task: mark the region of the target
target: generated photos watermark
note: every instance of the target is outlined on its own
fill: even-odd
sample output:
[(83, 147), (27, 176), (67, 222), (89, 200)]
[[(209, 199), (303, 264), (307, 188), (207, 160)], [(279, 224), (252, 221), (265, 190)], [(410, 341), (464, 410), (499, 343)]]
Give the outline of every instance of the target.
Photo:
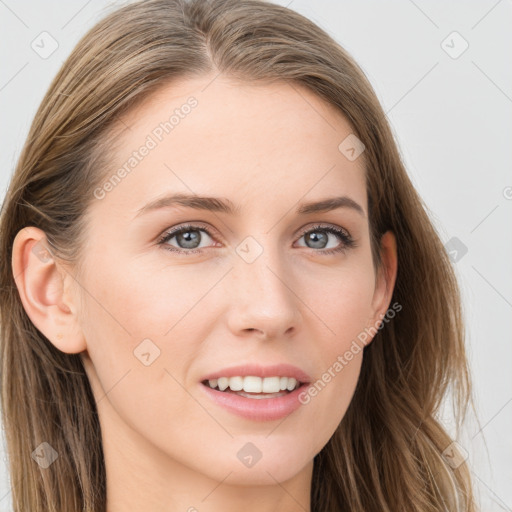
[(175, 108), (172, 114), (167, 120), (159, 123), (147, 136), (144, 143), (136, 150), (132, 152), (131, 156), (126, 160), (122, 166), (117, 169), (101, 187), (97, 187), (93, 193), (96, 199), (101, 200), (105, 198), (108, 193), (115, 189), (116, 186), (133, 171), (144, 158), (164, 140), (165, 136), (172, 132), (192, 111), (192, 109), (197, 107), (198, 101), (195, 97), (191, 96), (179, 108)]
[(381, 329), (390, 321), (402, 310), (402, 305), (396, 302), (387, 311), (375, 325), (369, 328), (365, 328), (352, 342), (350, 348), (346, 350), (343, 354), (338, 356), (336, 360), (322, 375), (317, 381), (313, 383), (305, 390), (300, 393), (298, 397), (299, 402), (303, 405), (307, 405), (313, 397), (317, 396), (326, 386), (334, 378), (348, 365), (355, 355), (359, 354), (377, 333)]

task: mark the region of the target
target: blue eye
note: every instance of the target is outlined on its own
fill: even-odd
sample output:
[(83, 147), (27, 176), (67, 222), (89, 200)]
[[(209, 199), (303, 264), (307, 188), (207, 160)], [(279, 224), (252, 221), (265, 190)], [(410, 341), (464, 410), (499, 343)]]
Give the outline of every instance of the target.
[[(166, 245), (165, 249), (175, 252), (189, 254), (193, 254), (203, 252), (196, 249), (202, 240), (202, 236), (198, 233), (203, 232), (211, 238), (210, 232), (205, 228), (194, 225), (184, 225), (177, 229), (164, 234), (164, 236), (157, 242), (161, 245)], [(169, 246), (168, 242), (175, 238), (179, 244), (182, 244), (182, 247)]]
[[(302, 234), (301, 238), (305, 236), (307, 240), (313, 244), (317, 244), (317, 246), (306, 246), (309, 248), (314, 249), (318, 248), (322, 249), (321, 254), (331, 254), (345, 251), (356, 246), (354, 239), (351, 236), (346, 230), (332, 226), (318, 225), (308, 229)], [(323, 248), (328, 244), (329, 238), (326, 233), (333, 235), (343, 244), (326, 250)]]
[[(317, 225), (304, 230), (299, 239), (306, 236), (306, 240), (312, 245), (299, 246), (311, 249), (321, 249), (316, 252), (325, 255), (332, 254), (345, 251), (356, 246), (355, 242), (349, 233), (344, 229), (328, 225)], [(204, 248), (199, 247), (202, 241), (203, 237), (201, 233), (206, 233), (206, 237), (213, 238), (209, 230), (201, 226), (191, 224), (187, 224), (167, 232), (158, 240), (158, 244), (163, 246), (167, 250), (178, 253), (181, 255), (188, 255), (202, 253)], [(334, 236), (341, 243), (333, 248), (325, 249), (329, 242), (329, 234)], [(168, 243), (176, 238), (177, 247)]]

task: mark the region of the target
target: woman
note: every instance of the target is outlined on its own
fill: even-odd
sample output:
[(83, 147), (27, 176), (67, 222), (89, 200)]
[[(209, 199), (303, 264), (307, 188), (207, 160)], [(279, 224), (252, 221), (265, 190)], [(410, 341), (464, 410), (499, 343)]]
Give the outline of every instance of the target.
[(462, 422), (470, 396), (459, 293), (448, 257), (404, 168), (383, 111), (366, 77), (348, 54), (321, 29), (291, 10), (256, 0), (148, 0), (123, 7), (96, 25), (78, 44), (51, 85), (34, 120), (4, 204), (1, 219), (1, 248), (3, 260), (1, 290), (2, 403), (15, 511), (232, 510), (475, 511), (467, 465), (436, 416), (444, 395), (451, 388), (458, 420)]

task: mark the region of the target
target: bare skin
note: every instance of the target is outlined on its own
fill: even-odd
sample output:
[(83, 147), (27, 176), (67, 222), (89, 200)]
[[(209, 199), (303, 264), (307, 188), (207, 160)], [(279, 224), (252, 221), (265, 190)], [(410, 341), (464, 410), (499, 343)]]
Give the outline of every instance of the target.
[[(295, 365), (317, 381), (365, 328), (375, 327), (389, 308), (396, 275), (396, 245), (393, 233), (385, 233), (380, 244), (384, 263), (377, 273), (372, 263), (363, 157), (350, 161), (337, 147), (353, 131), (345, 117), (310, 92), (286, 84), (260, 85), (236, 83), (225, 77), (208, 76), (169, 85), (122, 119), (131, 128), (122, 134), (108, 177), (151, 137), (158, 142), (123, 179), (94, 202), (88, 213), (88, 241), (83, 271), (79, 276), (55, 259), (42, 261), (30, 250), (45, 239), (43, 231), (29, 226), (15, 237), (13, 267), (23, 305), (34, 324), (60, 351), (81, 354), (97, 402), (106, 457), (108, 511), (270, 512), (309, 511), (313, 460), (342, 421), (359, 379), (363, 350), (355, 355), (310, 402), (279, 421), (255, 421), (235, 415), (212, 401), (203, 391), (202, 377), (219, 369), (246, 363)], [(148, 202), (175, 193), (227, 198), (240, 210), (235, 214), (174, 206), (138, 213)], [(359, 205), (362, 212), (347, 205), (328, 212), (297, 214), (298, 205), (344, 195)], [(159, 141), (153, 131), (192, 96), (198, 103)], [(189, 231), (199, 242), (196, 250), (176, 236), (159, 245), (158, 241), (173, 227), (193, 223)], [(262, 458), (250, 468), (237, 455), (249, 442), (256, 446)], [(354, 242), (352, 247), (325, 227), (341, 228)], [(151, 340), (145, 347), (146, 366), (135, 353), (143, 340)], [(250, 263), (242, 256), (260, 254)], [(328, 255), (324, 252), (337, 247), (344, 249)]]

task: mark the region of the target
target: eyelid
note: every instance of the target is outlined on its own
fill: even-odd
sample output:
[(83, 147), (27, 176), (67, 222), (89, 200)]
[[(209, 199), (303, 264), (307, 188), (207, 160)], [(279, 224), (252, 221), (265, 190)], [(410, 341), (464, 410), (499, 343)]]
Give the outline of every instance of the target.
[(306, 233), (312, 231), (316, 229), (333, 229), (334, 231), (341, 232), (348, 237), (352, 238), (350, 232), (344, 227), (328, 223), (318, 222), (320, 223), (313, 223), (313, 225), (309, 224), (305, 227), (298, 231), (301, 237)]

